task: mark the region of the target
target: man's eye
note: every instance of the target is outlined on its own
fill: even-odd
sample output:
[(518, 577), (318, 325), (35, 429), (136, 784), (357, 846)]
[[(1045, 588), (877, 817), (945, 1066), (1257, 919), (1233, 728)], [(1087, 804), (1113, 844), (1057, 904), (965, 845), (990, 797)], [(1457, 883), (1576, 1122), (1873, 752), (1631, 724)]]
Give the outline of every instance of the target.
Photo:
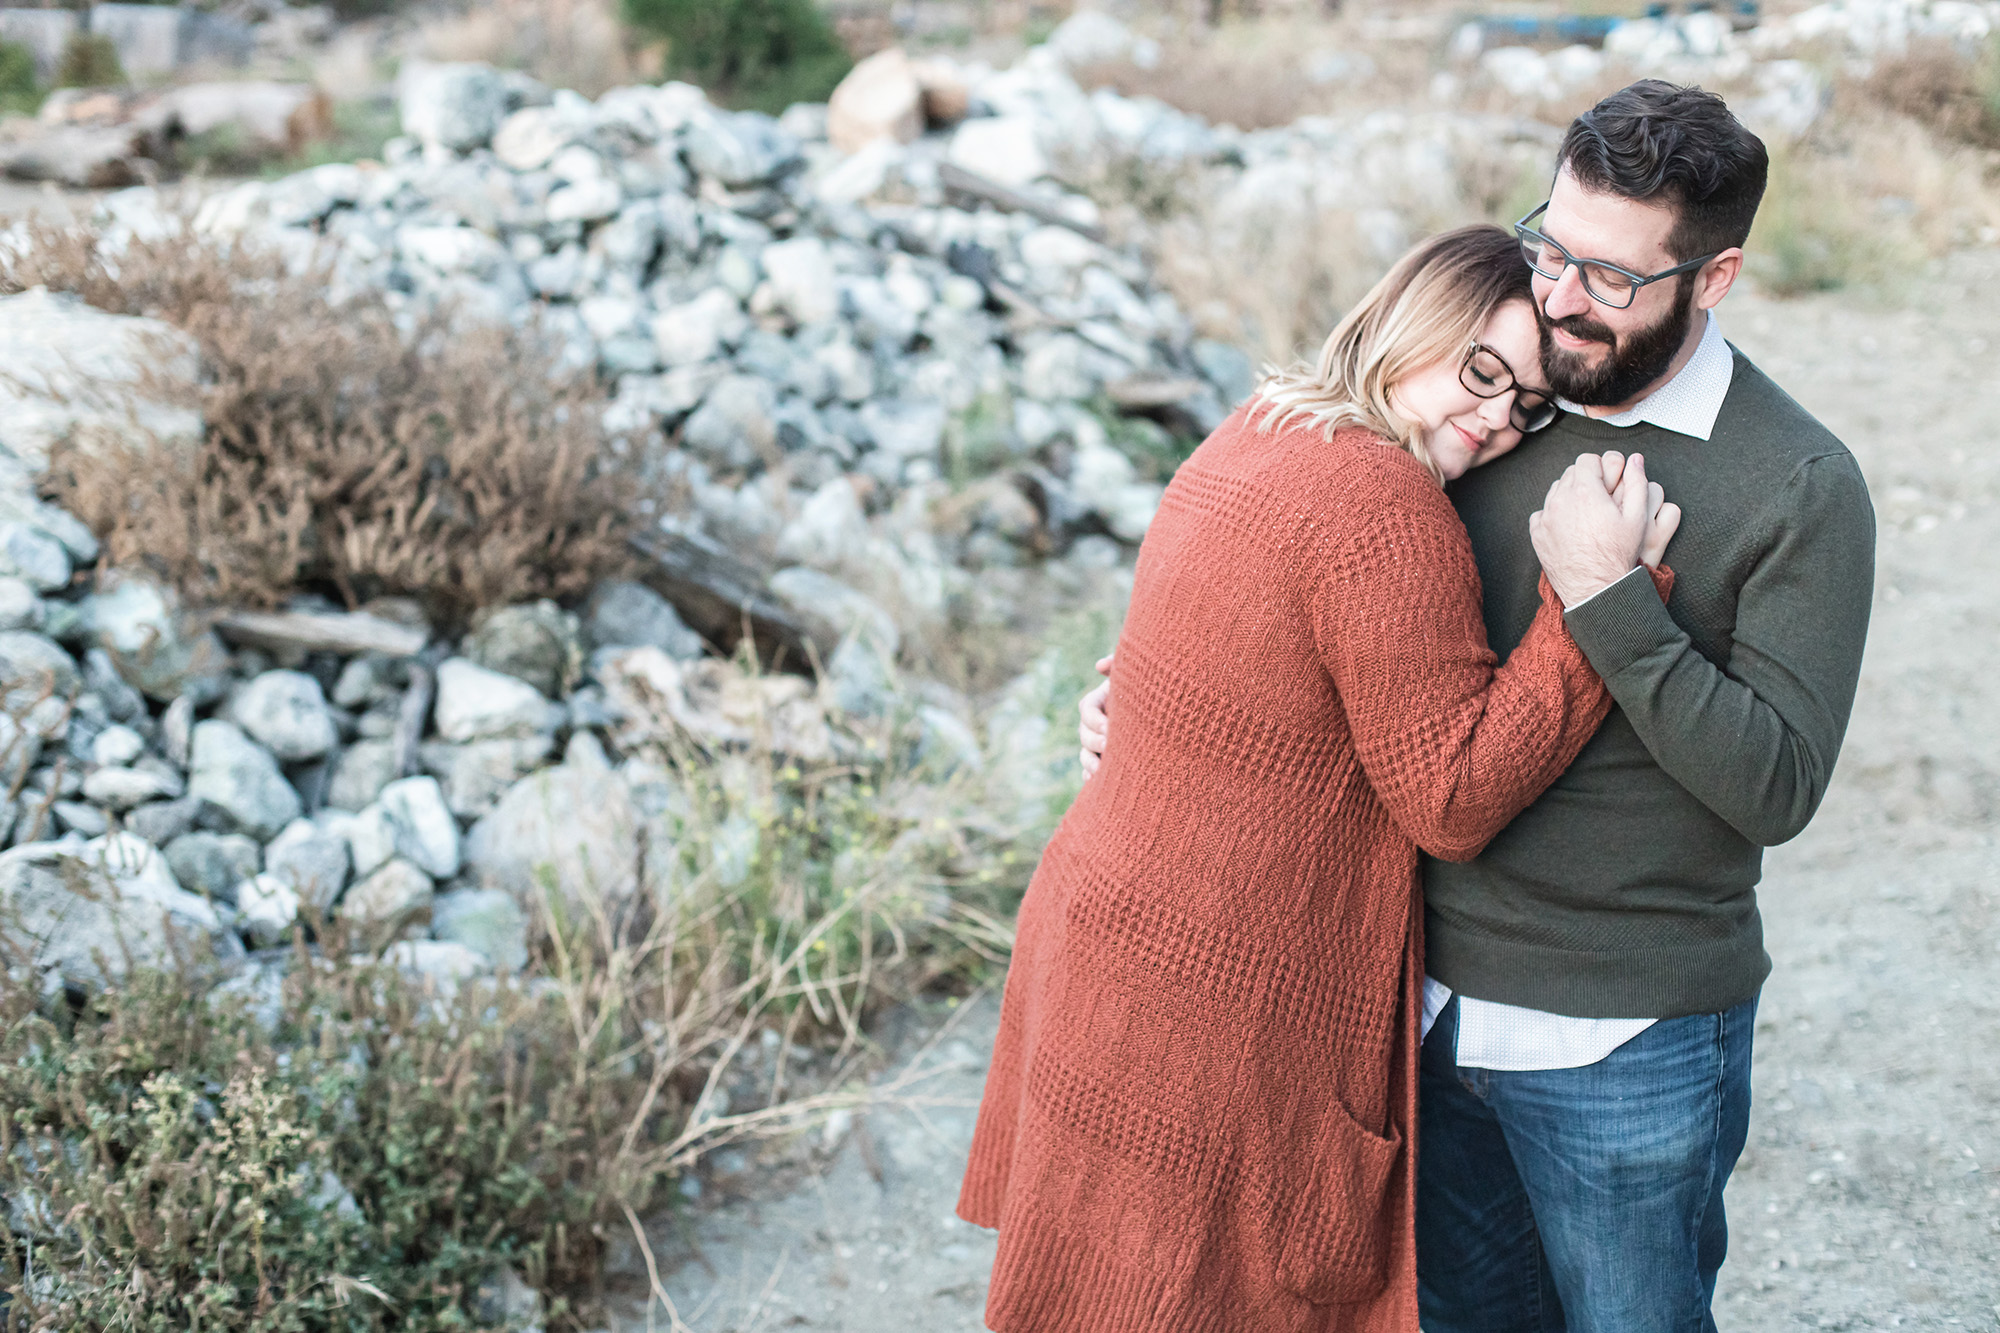
[(1634, 280), (1629, 276), (1617, 270), (1593, 266), (1592, 271), (1592, 281), (1608, 290), (1623, 291), (1631, 289), (1634, 285)]

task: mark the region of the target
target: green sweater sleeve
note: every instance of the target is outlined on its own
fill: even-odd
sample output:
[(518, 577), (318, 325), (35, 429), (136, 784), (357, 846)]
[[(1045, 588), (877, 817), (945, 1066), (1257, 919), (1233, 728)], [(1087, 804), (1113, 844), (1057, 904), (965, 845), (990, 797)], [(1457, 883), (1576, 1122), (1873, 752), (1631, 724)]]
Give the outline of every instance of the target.
[(1625, 579), (1567, 614), (1569, 629), (1657, 763), (1706, 806), (1752, 842), (1773, 847), (1801, 833), (1825, 794), (1853, 705), (1872, 599), (1875, 527), (1866, 486), (1851, 455), (1823, 455), (1800, 465), (1767, 511), (1769, 539), (1741, 585), (1729, 661), (1720, 667), (1698, 652), (1645, 580)]

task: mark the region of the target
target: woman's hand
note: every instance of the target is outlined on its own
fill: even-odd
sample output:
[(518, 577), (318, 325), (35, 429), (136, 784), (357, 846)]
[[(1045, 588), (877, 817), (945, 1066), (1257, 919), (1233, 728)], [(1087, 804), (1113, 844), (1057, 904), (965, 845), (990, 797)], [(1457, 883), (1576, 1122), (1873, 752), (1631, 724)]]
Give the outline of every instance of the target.
[(1107, 656), (1096, 662), (1096, 670), (1108, 679), (1085, 694), (1079, 702), (1079, 736), (1081, 744), (1080, 760), (1086, 781), (1098, 770), (1108, 737), (1109, 677), (1113, 656)]

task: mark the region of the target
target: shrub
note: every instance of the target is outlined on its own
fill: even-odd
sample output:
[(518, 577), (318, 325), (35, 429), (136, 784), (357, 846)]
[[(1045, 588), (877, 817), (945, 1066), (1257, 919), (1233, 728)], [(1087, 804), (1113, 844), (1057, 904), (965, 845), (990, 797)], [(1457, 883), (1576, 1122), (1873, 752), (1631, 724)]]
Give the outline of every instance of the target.
[(25, 45), (9, 41), (0, 41), (0, 115), (11, 113), (32, 114), (39, 108), (43, 95), (33, 54)]
[(452, 629), (479, 605), (577, 595), (626, 563), (625, 538), (643, 494), (635, 460), (607, 450), (599, 435), (601, 391), (589, 374), (565, 370), (531, 330), (455, 326), (449, 311), (404, 321), (379, 293), (333, 303), (323, 273), (290, 274), (276, 258), (213, 246), (188, 234), (131, 243), (111, 261), (86, 233), (42, 227), (0, 280), (4, 291), (45, 284), (112, 312), (153, 314), (197, 339), (207, 371), (198, 396), (207, 431), (195, 449), (162, 448), (142, 437), (75, 441), (55, 453), (47, 484), (53, 496), (99, 532), (111, 562), (147, 562), (198, 600), (269, 606), (304, 588), (334, 592), (351, 606), (383, 593), (421, 598), (438, 624)]
[(210, 1328), (262, 1333), (400, 1333), (473, 1327), (467, 1296), (501, 1265), (554, 1296), (545, 1327), (570, 1330), (603, 1324), (593, 1282), (602, 1246), (633, 1229), (669, 1180), (713, 1148), (751, 1136), (796, 1133), (830, 1108), (861, 1103), (862, 1020), (882, 1004), (941, 987), (960, 993), (1012, 946), (1009, 919), (1044, 839), (1077, 787), (1069, 712), (1109, 631), (1095, 622), (1017, 681), (995, 704), (993, 744), (956, 754), (925, 727), (917, 699), (901, 694), (883, 720), (839, 727), (838, 753), (810, 762), (771, 749), (773, 715), (748, 719), (757, 740), (710, 751), (643, 705), (621, 739), (647, 820), (645, 893), (623, 899), (545, 892), (528, 974), (433, 991), (356, 946), (337, 926), (299, 932), (268, 1000), (249, 973), (216, 990), (228, 970), (201, 951), (86, 999), (47, 988), (3, 917), (0, 921), (0, 1192), (12, 1205), (0, 1235), (0, 1284), (25, 1328)]
[(2000, 37), (1979, 53), (1971, 56), (1945, 40), (1914, 44), (1906, 53), (1882, 61), (1867, 81), (1867, 92), (1880, 103), (1927, 126), (1945, 138), (1987, 148), (2000, 148)]
[(742, 106), (776, 112), (793, 103), (825, 100), (853, 63), (814, 0), (623, 0), (625, 18), (638, 30), (668, 42), (667, 74), (702, 85), (718, 98)]
[(124, 84), (127, 80), (118, 57), (115, 45), (107, 35), (79, 32), (70, 38), (64, 49), (58, 68), (56, 83), (57, 87), (104, 87)]

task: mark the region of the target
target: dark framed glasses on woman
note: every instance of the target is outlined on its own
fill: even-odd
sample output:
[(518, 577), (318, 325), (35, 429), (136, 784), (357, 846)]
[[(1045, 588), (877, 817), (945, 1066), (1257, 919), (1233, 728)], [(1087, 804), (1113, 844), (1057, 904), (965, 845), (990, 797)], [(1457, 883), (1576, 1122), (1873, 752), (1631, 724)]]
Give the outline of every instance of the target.
[(1553, 281), (1560, 281), (1569, 267), (1576, 266), (1586, 293), (1597, 302), (1616, 309), (1629, 308), (1643, 286), (1699, 269), (1715, 257), (1720, 251), (1699, 257), (1649, 275), (1642, 275), (1608, 261), (1573, 257), (1565, 248), (1530, 225), (1549, 209), (1546, 201), (1518, 221), (1514, 226), (1525, 260), (1534, 272)]
[(1469, 344), (1459, 372), (1459, 380), (1463, 387), (1481, 399), (1497, 398), (1511, 390), (1517, 391), (1510, 413), (1513, 426), (1525, 434), (1536, 432), (1551, 424), (1559, 412), (1551, 395), (1521, 385), (1508, 363), (1497, 353), (1475, 340)]

